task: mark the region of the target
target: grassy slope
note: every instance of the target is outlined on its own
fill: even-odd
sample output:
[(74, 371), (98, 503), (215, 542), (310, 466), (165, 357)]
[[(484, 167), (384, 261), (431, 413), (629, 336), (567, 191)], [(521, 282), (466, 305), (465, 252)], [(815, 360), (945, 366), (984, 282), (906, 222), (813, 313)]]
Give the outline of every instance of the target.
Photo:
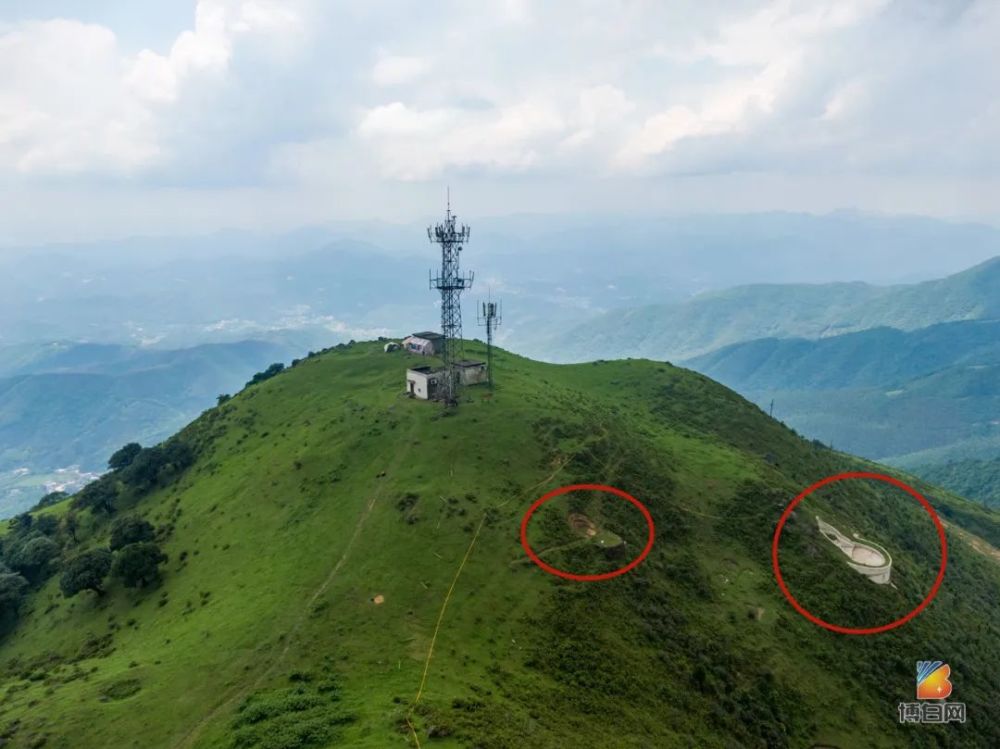
[[(176, 485), (143, 499), (135, 510), (157, 524), (174, 523), (162, 588), (140, 594), (113, 586), (104, 599), (62, 599), (54, 580), (35, 596), (18, 629), (0, 647), (0, 728), (18, 721), (11, 745), (27, 746), (44, 735), (51, 747), (229, 747), (238, 706), (252, 694), (256, 704), (279, 705), (291, 679), (334, 677), (341, 698), (322, 720), (351, 717), (325, 745), (380, 748), (407, 745), (407, 714), (424, 744), (443, 747), (625, 747), (686, 745), (685, 734), (699, 747), (805, 745), (809, 740), (847, 746), (990, 745), (1000, 730), (987, 722), (1000, 655), (996, 643), (1000, 581), (995, 564), (955, 542), (947, 587), (931, 609), (892, 636), (847, 638), (816, 629), (791, 611), (772, 582), (769, 565), (770, 532), (782, 507), (797, 490), (819, 477), (857, 464), (844, 456), (810, 446), (746, 402), (700, 375), (650, 362), (631, 361), (559, 367), (499, 354), (499, 389), (491, 400), (476, 388), (456, 415), (442, 418), (439, 406), (400, 397), (405, 354), (384, 355), (375, 343), (310, 359), (200, 418), (184, 435), (202, 446), (200, 460)], [(543, 491), (574, 480), (613, 483), (646, 501), (658, 524), (658, 543), (643, 567), (600, 585), (562, 583), (520, 560), (516, 529), (522, 512)], [(876, 597), (871, 587), (858, 587), (832, 555), (810, 543), (805, 522), (790, 527), (787, 577), (810, 582), (802, 598), (814, 606), (836, 597), (831, 616), (890, 617), (906, 609), (933, 571), (920, 552), (929, 539), (916, 510), (858, 486), (823, 508), (824, 517), (869, 527), (898, 520), (907, 533), (896, 556), (902, 584), (897, 596)], [(965, 727), (904, 732), (895, 725), (895, 702), (911, 698), (913, 660), (929, 657), (950, 659), (958, 677), (956, 692), (980, 718)], [(985, 536), (999, 528), (996, 517), (944, 495), (937, 500), (961, 521), (967, 513)], [(287, 731), (297, 716), (277, 709), (262, 730)], [(445, 598), (449, 601), (430, 662), (427, 657)], [(420, 497), (404, 512), (397, 503), (408, 491)], [(85, 546), (104, 541), (97, 525)], [(450, 737), (425, 739), (431, 726)], [(413, 704), (427, 666), (420, 704)]]

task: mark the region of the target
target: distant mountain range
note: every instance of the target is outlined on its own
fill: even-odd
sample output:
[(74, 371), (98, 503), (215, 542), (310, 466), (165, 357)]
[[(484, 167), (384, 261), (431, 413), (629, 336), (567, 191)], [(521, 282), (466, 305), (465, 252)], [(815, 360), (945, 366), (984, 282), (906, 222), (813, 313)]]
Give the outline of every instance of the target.
[(273, 362), (291, 359), (289, 348), (275, 343), (246, 341), (237, 343), (204, 345), (182, 350), (151, 350), (129, 346), (60, 343), (0, 349), (0, 518), (30, 506), (49, 488), (73, 488), (91, 473), (104, 469), (109, 454), (126, 442), (156, 443), (214, 404), (218, 395), (239, 389), (254, 374)]
[[(680, 320), (685, 332), (665, 355), (681, 359), (747, 338), (843, 331), (841, 313), (879, 297), (886, 289), (850, 283), (831, 288), (759, 288), (750, 293), (721, 291), (744, 284), (810, 284), (864, 280), (880, 285), (936, 279), (1000, 254), (1000, 229), (914, 217), (890, 217), (843, 213), (824, 215), (767, 213), (740, 215), (642, 217), (529, 215), (484, 218), (461, 214), (472, 226), (472, 237), (462, 256), (463, 268), (477, 273), (472, 291), (465, 295), (468, 337), (473, 335), (471, 307), (490, 292), (505, 300), (501, 343), (547, 360), (560, 356), (566, 331), (583, 322), (583, 337), (570, 353), (584, 359), (610, 356), (647, 336), (643, 330), (619, 330), (619, 312), (600, 318), (608, 310), (644, 308), (624, 316), (624, 326), (654, 325), (649, 351), (658, 356), (665, 340), (656, 339), (674, 320), (659, 317), (661, 305), (681, 305), (697, 294), (707, 293)], [(397, 225), (370, 222), (338, 225), (271, 235), (227, 231), (203, 237), (136, 238), (111, 242), (0, 249), (0, 346), (62, 339), (184, 348), (201, 343), (246, 340), (294, 340), (303, 351), (341, 341), (402, 334), (438, 324), (437, 297), (427, 288), (427, 271), (440, 261), (421, 224)], [(778, 330), (788, 311), (803, 320), (806, 327)], [(605, 329), (605, 339), (587, 332)]]
[(816, 341), (768, 339), (733, 345), (685, 363), (735, 389), (767, 410), (774, 400), (774, 415), (808, 436), (861, 455), (910, 467), (926, 462), (983, 455), (1000, 450), (1000, 320), (943, 324), (911, 332), (883, 328)]
[(985, 501), (995, 501), (994, 461), (1000, 453), (1000, 257), (940, 279), (905, 285), (878, 286), (861, 283), (748, 285), (700, 295), (684, 303), (646, 306), (605, 313), (546, 343), (550, 359), (561, 361), (639, 357), (683, 363), (733, 388), (806, 436), (857, 454), (900, 466)]
[(911, 332), (884, 327), (817, 340), (766, 338), (728, 346), (684, 362), (724, 383), (737, 383), (744, 389), (795, 389), (823, 390), (874, 387), (902, 387), (908, 381), (964, 366), (974, 368), (1000, 364), (1000, 319), (937, 324)]
[(913, 330), (944, 322), (1000, 318), (1000, 256), (943, 279), (914, 284), (880, 287), (862, 283), (806, 285), (751, 285), (703, 294), (681, 304), (657, 305), (608, 312), (576, 327), (548, 343), (553, 357), (561, 362), (628, 356), (679, 361), (694, 358), (731, 344), (766, 338), (794, 338), (817, 339), (880, 327)]

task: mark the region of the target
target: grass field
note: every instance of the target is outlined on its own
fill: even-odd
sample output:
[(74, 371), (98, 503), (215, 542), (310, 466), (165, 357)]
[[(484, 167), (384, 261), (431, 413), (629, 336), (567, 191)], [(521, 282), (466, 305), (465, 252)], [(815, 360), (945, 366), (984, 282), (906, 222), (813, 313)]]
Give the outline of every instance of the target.
[[(996, 746), (995, 675), (1000, 669), (1000, 576), (996, 562), (955, 538), (947, 583), (925, 614), (892, 634), (871, 638), (843, 637), (818, 629), (796, 614), (778, 592), (770, 572), (770, 535), (783, 507), (799, 490), (822, 476), (863, 464), (805, 441), (739, 397), (700, 375), (659, 363), (634, 360), (565, 366), (546, 365), (499, 352), (496, 392), (470, 387), (456, 412), (402, 396), (407, 355), (368, 342), (315, 355), (205, 414), (179, 435), (197, 449), (198, 461), (174, 482), (117, 509), (159, 525), (168, 559), (160, 586), (136, 592), (112, 583), (104, 596), (62, 597), (55, 576), (30, 596), (17, 625), (0, 644), (0, 743), (14, 747), (260, 747), (563, 747)], [(657, 544), (635, 572), (599, 584), (564, 582), (526, 563), (517, 537), (521, 516), (536, 498), (556, 486), (581, 482), (615, 484), (645, 503), (657, 523)], [(919, 510), (873, 486), (856, 486), (822, 499), (824, 519), (879, 527), (905, 582), (896, 601), (862, 585), (801, 521), (790, 525), (782, 563), (802, 599), (845, 621), (896, 615), (932, 572), (934, 546)], [(912, 698), (915, 659), (949, 659), (971, 718), (965, 726), (899, 727), (895, 703)], [(625, 502), (586, 506), (603, 539), (643, 537), (644, 520)], [(933, 488), (933, 501), (958, 523), (985, 537), (1000, 530), (997, 515)], [(589, 543), (559, 551), (559, 563), (597, 570), (621, 566)], [(578, 541), (560, 510), (531, 523), (540, 544)], [(71, 550), (107, 544), (107, 522), (87, 520)]]

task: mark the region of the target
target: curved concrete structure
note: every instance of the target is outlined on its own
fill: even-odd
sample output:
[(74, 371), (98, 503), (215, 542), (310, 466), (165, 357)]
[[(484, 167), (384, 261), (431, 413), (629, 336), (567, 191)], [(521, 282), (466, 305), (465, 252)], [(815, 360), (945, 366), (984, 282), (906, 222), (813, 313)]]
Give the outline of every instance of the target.
[(848, 565), (857, 572), (867, 577), (876, 584), (886, 584), (890, 582), (892, 560), (889, 552), (879, 545), (861, 538), (855, 532), (853, 540), (843, 534), (833, 526), (823, 521), (817, 515), (816, 519), (820, 533), (849, 558)]

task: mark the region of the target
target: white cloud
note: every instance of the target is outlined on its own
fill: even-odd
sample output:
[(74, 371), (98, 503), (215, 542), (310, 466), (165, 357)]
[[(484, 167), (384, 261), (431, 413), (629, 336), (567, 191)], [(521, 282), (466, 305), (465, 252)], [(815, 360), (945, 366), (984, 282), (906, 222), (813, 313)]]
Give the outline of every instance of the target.
[(554, 106), (544, 101), (524, 100), (511, 105), (483, 111), (452, 108), (415, 110), (400, 102), (376, 107), (364, 113), (357, 129), (360, 136), (374, 148), (376, 158), (386, 176), (404, 180), (416, 180), (432, 178), (451, 168), (486, 168), (503, 172), (524, 170), (537, 162), (539, 149), (549, 139), (565, 130), (566, 123)]
[(822, 118), (826, 120), (836, 120), (848, 116), (862, 104), (867, 94), (867, 88), (861, 80), (853, 80), (837, 88), (826, 102), (823, 113)]
[(385, 56), (377, 62), (372, 71), (372, 79), (377, 86), (391, 86), (409, 83), (423, 76), (431, 68), (428, 60), (422, 57), (404, 56)]
[(194, 28), (180, 33), (167, 54), (162, 55), (147, 49), (140, 52), (132, 63), (126, 78), (128, 84), (140, 98), (159, 103), (175, 101), (185, 78), (209, 74), (221, 75), (229, 68), (233, 54), (233, 45), (239, 37), (254, 35), (266, 39), (281, 39), (288, 35), (295, 35), (302, 31), (302, 21), (292, 4), (268, 0), (198, 0), (195, 9)]
[(544, 200), (571, 205), (576, 190), (597, 195), (613, 180), (623, 200), (648, 194), (648, 180), (678, 180), (681, 175), (760, 176), (802, 175), (810, 191), (835, 172), (852, 184), (919, 177), (936, 200), (948, 185), (1000, 178), (1000, 70), (994, 44), (1000, 33), (1000, 4), (979, 0), (911, 4), (881, 0), (749, 0), (735, 4), (682, 0), (668, 4), (627, 0), (511, 0), (486, 6), (438, 0), (365, 4), (311, 0), (189, 0), (190, 28), (173, 30), (166, 43), (138, 42), (125, 27), (66, 19), (0, 24), (0, 188), (77, 189), (82, 201), (96, 184), (132, 189), (191, 191), (211, 189), (234, 196), (327, 188), (352, 207), (386, 194), (418, 196), (422, 183), (460, 175), (464, 183), (478, 182), (498, 210), (544, 209)]
[(690, 54), (692, 58), (705, 57), (728, 66), (766, 65), (777, 59), (794, 57), (801, 53), (805, 47), (822, 42), (823, 37), (858, 24), (874, 16), (888, 4), (889, 0), (771, 0), (747, 15), (722, 22), (713, 39), (695, 45)]
[[(721, 25), (713, 39), (696, 43), (679, 56), (691, 62), (707, 60), (720, 65), (720, 76), (694, 93), (691, 101), (675, 104), (648, 117), (638, 132), (627, 141), (614, 157), (616, 165), (629, 169), (640, 169), (649, 165), (652, 157), (669, 152), (682, 142), (694, 138), (743, 133), (752, 128), (772, 126), (783, 97), (789, 98), (796, 86), (809, 79), (809, 68), (821, 59), (817, 52), (824, 49), (827, 38), (869, 19), (886, 5), (886, 0), (827, 0), (823, 2), (795, 2), (791, 0), (774, 0), (753, 13)], [(843, 112), (848, 104), (848, 97), (856, 97), (859, 91), (842, 86), (827, 105), (825, 113), (828, 120)]]
[(50, 173), (58, 174), (85, 171), (130, 171), (154, 162), (162, 155), (149, 113), (126, 94), (115, 33), (104, 27), (67, 20), (24, 23), (0, 35), (0, 68), (6, 72), (0, 84), (0, 167), (21, 174)]
[(272, 0), (199, 0), (195, 7), (194, 28), (180, 33), (166, 55), (145, 49), (132, 56), (124, 54), (117, 35), (109, 28), (68, 19), (23, 22), (0, 30), (0, 68), (6, 72), (0, 83), (0, 168), (26, 175), (131, 174), (169, 159), (163, 138), (164, 123), (177, 115), (163, 108), (177, 102), (186, 81), (207, 76), (224, 76), (231, 62), (234, 41), (241, 35), (279, 35), (297, 32), (300, 24), (290, 5)]

